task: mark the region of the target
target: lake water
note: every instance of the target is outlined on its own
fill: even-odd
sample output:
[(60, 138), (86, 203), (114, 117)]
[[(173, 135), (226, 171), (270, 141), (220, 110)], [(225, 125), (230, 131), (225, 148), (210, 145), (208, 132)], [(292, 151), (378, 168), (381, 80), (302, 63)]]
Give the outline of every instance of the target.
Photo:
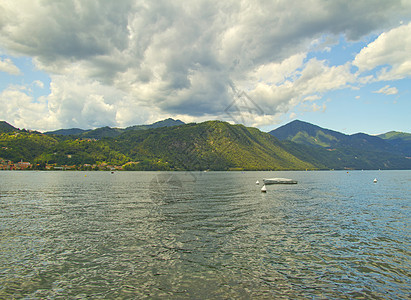
[[(36, 172), (2, 171), (0, 177), (0, 298), (120, 298), (214, 299), (305, 298), (316, 299), (347, 298), (374, 299), (378, 298), (411, 299), (411, 171), (349, 171), (289, 172), (118, 172)], [(298, 185), (270, 185), (266, 194), (260, 192), (261, 186), (254, 184), (266, 177), (288, 177), (299, 181)]]

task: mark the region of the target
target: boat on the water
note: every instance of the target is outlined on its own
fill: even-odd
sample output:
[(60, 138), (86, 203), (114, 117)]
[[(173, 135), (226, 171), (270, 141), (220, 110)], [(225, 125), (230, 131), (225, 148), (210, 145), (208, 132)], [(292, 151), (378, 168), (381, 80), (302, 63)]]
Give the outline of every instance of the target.
[(282, 178), (270, 178), (266, 179), (263, 179), (263, 181), (265, 185), (272, 184), (297, 184), (297, 181), (293, 180), (294, 179)]

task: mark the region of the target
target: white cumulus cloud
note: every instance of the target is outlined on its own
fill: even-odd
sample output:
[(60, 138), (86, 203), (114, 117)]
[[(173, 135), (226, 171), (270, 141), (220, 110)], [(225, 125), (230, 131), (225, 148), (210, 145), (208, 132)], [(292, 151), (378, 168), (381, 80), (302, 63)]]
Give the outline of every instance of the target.
[(35, 99), (27, 93), (27, 91), (24, 87), (14, 86), (9, 86), (8, 88), (0, 92), (0, 120), (11, 120), (14, 126), (21, 128), (31, 129), (35, 128), (40, 130), (47, 129), (47, 123), (54, 121), (50, 120), (50, 116), (47, 105), (47, 101), (43, 98)]
[(12, 75), (21, 75), (21, 73), (20, 69), (16, 66), (14, 64), (11, 59), (7, 58), (0, 58), (0, 72), (4, 72), (8, 73)]
[(374, 91), (374, 93), (378, 93), (388, 95), (393, 95), (398, 94), (398, 89), (395, 87), (391, 87), (388, 85), (385, 86), (380, 89), (376, 91)]
[(42, 89), (44, 88), (44, 84), (43, 82), (39, 80), (34, 80), (36, 81), (33, 81), (32, 85), (33, 83), (33, 85), (38, 87)]
[(353, 64), (358, 67), (360, 72), (372, 70), (378, 67), (382, 67), (377, 76), (377, 80), (393, 80), (405, 78), (411, 76), (411, 22), (406, 25), (402, 25), (387, 32), (382, 33), (378, 38), (363, 49), (361, 51), (355, 58)]
[[(403, 1), (367, 0), (348, 3), (344, 0), (272, 1), (201, 0), (197, 1), (149, 1), (144, 0), (102, 1), (97, 0), (73, 1), (14, 0), (0, 3), (0, 48), (10, 55), (31, 57), (37, 69), (48, 73), (51, 80), (49, 95), (44, 96), (44, 103), (37, 99), (29, 100), (36, 106), (41, 102), (42, 115), (36, 123), (51, 129), (66, 126), (89, 128), (102, 125), (125, 126), (154, 121), (170, 116), (178, 117), (186, 121), (209, 119), (228, 119), (225, 110), (233, 100), (235, 93), (232, 89), (233, 83), (241, 90), (246, 91), (258, 105), (264, 108), (264, 115), (254, 115), (250, 117), (254, 125), (272, 122), (306, 99), (313, 99), (331, 90), (351, 87), (356, 79), (348, 64), (335, 65), (310, 57), (309, 51), (328, 51), (341, 35), (348, 41), (355, 41), (366, 35), (388, 28), (411, 15), (411, 6)], [(390, 53), (378, 41), (383, 39), (383, 35), (368, 47), (373, 50), (359, 53), (355, 61), (360, 70), (368, 70), (377, 67), (381, 62), (366, 62), (366, 57), (380, 57), (379, 53)], [(398, 77), (408, 73), (405, 51), (401, 49), (396, 57), (388, 55), (385, 63), (393, 66), (380, 77)], [(386, 32), (387, 37), (400, 36), (407, 39), (408, 24)], [(16, 94), (8, 100), (17, 102), (25, 95)], [(21, 122), (17, 114), (7, 120)], [(18, 112), (18, 107), (10, 104), (9, 110)]]
[(341, 89), (349, 86), (356, 81), (356, 76), (349, 71), (349, 64), (340, 66), (328, 66), (325, 61), (320, 61), (314, 58), (301, 65), (297, 70), (293, 70), (293, 76), (284, 81), (279, 84), (271, 84), (271, 79), (267, 77), (266, 81), (260, 81), (249, 93), (252, 98), (263, 107), (265, 113), (269, 115), (281, 113), (285, 113), (303, 101), (313, 101), (321, 99), (321, 94), (333, 90)]

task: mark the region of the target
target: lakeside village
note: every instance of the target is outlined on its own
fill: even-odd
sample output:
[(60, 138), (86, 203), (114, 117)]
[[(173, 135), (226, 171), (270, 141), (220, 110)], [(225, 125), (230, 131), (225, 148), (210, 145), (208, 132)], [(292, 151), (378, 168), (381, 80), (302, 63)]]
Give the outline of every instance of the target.
[(12, 161), (0, 158), (0, 170), (80, 170), (89, 171), (93, 170), (98, 171), (115, 171), (124, 170), (128, 165), (132, 164), (136, 164), (136, 162), (130, 162), (122, 166), (110, 165), (106, 163), (95, 164), (91, 165), (92, 164), (76, 165), (68, 165), (46, 164), (32, 164), (28, 162), (21, 161), (16, 163)]

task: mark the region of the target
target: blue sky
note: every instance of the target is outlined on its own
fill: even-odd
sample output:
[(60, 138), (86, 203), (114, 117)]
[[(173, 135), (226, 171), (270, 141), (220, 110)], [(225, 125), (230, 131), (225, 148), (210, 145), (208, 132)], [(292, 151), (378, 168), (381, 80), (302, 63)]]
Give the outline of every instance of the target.
[[(411, 111), (411, 3), (404, 1), (362, 1), (358, 2), (311, 0), (312, 3), (283, 1), (233, 1), (161, 2), (125, 0), (118, 4), (91, 0), (86, 2), (71, 1), (53, 2), (18, 0), (0, 5), (0, 118), (17, 127), (44, 131), (62, 128), (93, 128), (103, 126), (123, 127), (153, 122), (170, 117), (189, 122), (198, 122), (216, 119), (253, 126), (268, 131), (296, 119), (349, 134), (360, 132), (378, 134), (393, 130), (411, 132), (411, 123), (408, 116)], [(259, 109), (252, 109), (246, 98), (237, 98), (243, 90)], [(236, 100), (239, 105), (238, 111), (227, 111)]]
[[(296, 114), (296, 118), (327, 128), (349, 134), (360, 132), (365, 132), (371, 134), (378, 134), (393, 130), (407, 132), (411, 132), (411, 123), (409, 115), (411, 114), (411, 93), (410, 93), (411, 81), (409, 75), (404, 78), (395, 80), (383, 80), (361, 85), (357, 89), (347, 88), (330, 91), (322, 95), (321, 99), (315, 102), (321, 109), (314, 111), (308, 108), (304, 105), (299, 105), (283, 116), (280, 124), (283, 125), (290, 121), (290, 115)], [(370, 43), (379, 37), (372, 34), (365, 37), (363, 41), (355, 42), (348, 42), (341, 36), (337, 44), (331, 46), (329, 51), (310, 52), (309, 57), (327, 61), (330, 66), (338, 66), (354, 60), (356, 55)], [(392, 94), (378, 93), (385, 87), (393, 89)], [(375, 77), (379, 68), (366, 73)], [(353, 72), (357, 72), (358, 68), (352, 66)], [(269, 130), (270, 126), (263, 128)], [(324, 109), (321, 108), (325, 105)]]
[(51, 80), (47, 73), (37, 69), (33, 63), (31, 58), (26, 56), (15, 57), (6, 55), (1, 55), (0, 58), (3, 60), (7, 59), (11, 60), (13, 64), (17, 67), (20, 72), (19, 74), (10, 74), (6, 72), (0, 72), (0, 90), (4, 90), (11, 86), (19, 86), (27, 88), (34, 99), (36, 99), (41, 96), (47, 96), (50, 92), (50, 88), (49, 90)]

